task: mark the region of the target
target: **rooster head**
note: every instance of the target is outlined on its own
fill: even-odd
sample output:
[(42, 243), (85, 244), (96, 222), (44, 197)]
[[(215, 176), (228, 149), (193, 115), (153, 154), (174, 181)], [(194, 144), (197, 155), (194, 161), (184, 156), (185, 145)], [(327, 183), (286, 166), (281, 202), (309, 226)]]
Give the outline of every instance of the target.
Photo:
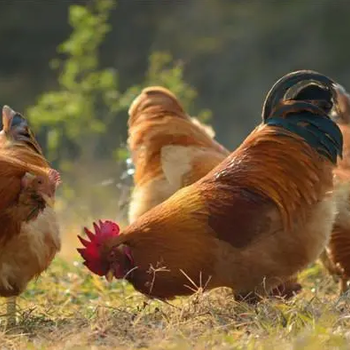
[(118, 225), (111, 221), (101, 221), (100, 219), (99, 223), (93, 223), (94, 233), (85, 227), (84, 230), (89, 240), (87, 240), (78, 235), (78, 238), (85, 248), (78, 248), (77, 250), (84, 260), (84, 265), (92, 272), (100, 276), (105, 276), (109, 282), (115, 277), (119, 279), (124, 277), (128, 270), (127, 268), (132, 260), (131, 255), (130, 248), (124, 245), (110, 245), (111, 239), (118, 237), (120, 234), (120, 229)]

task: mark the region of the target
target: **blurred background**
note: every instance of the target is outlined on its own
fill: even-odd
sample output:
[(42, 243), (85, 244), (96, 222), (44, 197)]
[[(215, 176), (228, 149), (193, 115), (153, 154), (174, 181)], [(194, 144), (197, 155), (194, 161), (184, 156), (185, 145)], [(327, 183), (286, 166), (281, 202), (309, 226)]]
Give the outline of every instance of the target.
[(219, 142), (233, 150), (260, 120), (260, 112), (265, 95), (274, 82), (287, 72), (298, 69), (314, 69), (332, 77), (348, 89), (350, 82), (350, 20), (350, 1), (342, 0), (273, 1), (215, 0), (158, 1), (154, 0), (104, 0), (86, 1), (2, 0), (0, 4), (0, 30), (2, 50), (0, 57), (0, 88), (1, 104), (8, 104), (28, 118), (49, 160), (62, 173), (64, 184), (60, 190), (58, 205), (64, 225), (64, 232), (71, 235), (90, 219), (102, 217), (124, 220), (132, 178), (127, 163), (128, 153), (125, 145), (127, 134), (127, 110), (131, 101), (144, 86), (152, 84), (167, 86), (177, 95), (191, 115), (198, 116), (214, 128)]

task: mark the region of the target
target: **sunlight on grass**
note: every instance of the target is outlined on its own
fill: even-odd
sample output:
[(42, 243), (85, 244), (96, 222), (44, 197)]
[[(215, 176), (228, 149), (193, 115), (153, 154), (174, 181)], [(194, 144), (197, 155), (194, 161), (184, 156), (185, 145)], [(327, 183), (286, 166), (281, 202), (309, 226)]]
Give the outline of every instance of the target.
[[(103, 278), (91, 274), (83, 265), (75, 249), (80, 245), (76, 236), (82, 232), (83, 226), (91, 226), (92, 221), (99, 218), (92, 215), (66, 220), (67, 207), (58, 199), (57, 208), (61, 220), (63, 248), (49, 269), (39, 278), (31, 283), (25, 293), (19, 298), (18, 327), (10, 333), (0, 330), (0, 339), (1, 349), (19, 350), (24, 349), (56, 350), (71, 349), (77, 350), (94, 349), (199, 349), (259, 349), (263, 350), (280, 349), (302, 350), (335, 349), (348, 349), (350, 338), (350, 304), (348, 296), (338, 297), (338, 287), (334, 280), (326, 274), (320, 264), (316, 263), (300, 274), (304, 290), (292, 300), (264, 300), (255, 306), (234, 302), (230, 290), (223, 288), (185, 298), (179, 298), (168, 303), (148, 299), (136, 292), (130, 284), (125, 281), (115, 281), (110, 284)], [(106, 217), (113, 218), (113, 207), (107, 209)], [(5, 303), (0, 308), (5, 312)]]
[(350, 324), (350, 305), (347, 297), (337, 298), (337, 286), (330, 276), (326, 276), (322, 268), (317, 264), (304, 271), (300, 276), (305, 287), (302, 293), (290, 301), (276, 300), (264, 300), (255, 307), (233, 301), (230, 290), (220, 289), (186, 298), (179, 298), (167, 304), (159, 301), (150, 301), (137, 292), (126, 281), (115, 281), (111, 284), (87, 271), (74, 251), (77, 245), (76, 234), (81, 228), (77, 224), (67, 234), (62, 256), (56, 258), (50, 269), (37, 280), (32, 282), (27, 290), (19, 300), (19, 323), (17, 331), (10, 334), (0, 333), (1, 349), (131, 349), (135, 348), (142, 349), (270, 349), (347, 349), (350, 336), (349, 328)]

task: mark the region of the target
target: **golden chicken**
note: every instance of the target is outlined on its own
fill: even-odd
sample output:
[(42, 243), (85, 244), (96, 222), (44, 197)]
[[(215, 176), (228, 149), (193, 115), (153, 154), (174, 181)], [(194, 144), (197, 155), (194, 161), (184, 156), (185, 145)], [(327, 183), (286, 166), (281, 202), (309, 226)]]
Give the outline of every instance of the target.
[(321, 256), (322, 263), (332, 275), (340, 277), (340, 289), (341, 293), (346, 292), (348, 288), (347, 283), (350, 278), (350, 97), (342, 87), (339, 85), (337, 91), (338, 95), (339, 107), (340, 113), (335, 113), (333, 118), (337, 123), (343, 135), (344, 144), (343, 151), (343, 159), (338, 162), (338, 166), (334, 171), (334, 178), (336, 189), (340, 195), (338, 196), (337, 205), (338, 211), (330, 241), (326, 249)]
[[(350, 96), (341, 85), (337, 84), (335, 88), (336, 91), (337, 107), (331, 114), (333, 120), (338, 124), (343, 136), (343, 158), (338, 162), (337, 166), (334, 170), (334, 179), (337, 208), (337, 214), (329, 243), (320, 256), (321, 261), (330, 274), (334, 276), (340, 277), (340, 289), (341, 293), (345, 292), (348, 288), (347, 283), (350, 278), (350, 250), (349, 250), (350, 236), (350, 170)], [(318, 85), (307, 81), (303, 81), (304, 84), (300, 84), (297, 74), (293, 79), (294, 88), (289, 90), (288, 96), (297, 99), (306, 99), (311, 100), (315, 103), (321, 103), (329, 98), (329, 92)], [(278, 89), (280, 94), (290, 88), (290, 81), (287, 85), (283, 84)]]
[(230, 154), (228, 150), (213, 140), (214, 132), (208, 127), (201, 124), (197, 119), (189, 117), (185, 112), (175, 96), (167, 89), (155, 86), (144, 89), (141, 93), (133, 102), (129, 110), (129, 134), (128, 143), (135, 168), (134, 181), (135, 185), (130, 202), (129, 211), (129, 221), (132, 222), (150, 209), (164, 201), (179, 189), (196, 181), (205, 175)]
[[(215, 134), (212, 128), (202, 124), (195, 118), (190, 118), (184, 111), (176, 96), (163, 87), (156, 86), (145, 88), (134, 101), (129, 110), (129, 137), (128, 141), (136, 171), (134, 178), (136, 185), (132, 194), (129, 210), (129, 221), (132, 222), (147, 211), (162, 202), (173, 194), (179, 189), (200, 179), (228, 156), (229, 151), (212, 139)], [(271, 294), (279, 296), (290, 297), (301, 290), (301, 285), (294, 280), (277, 287)]]
[(2, 116), (3, 128), (0, 134), (0, 251), (0, 296), (8, 297), (8, 308), (9, 324), (14, 324), (15, 317), (16, 296), (23, 292), (29, 281), (47, 269), (60, 247), (59, 227), (54, 208), (54, 198), (56, 189), (61, 180), (57, 171), (50, 168), (42, 153), (41, 149), (30, 130), (26, 120), (19, 114), (5, 105)]
[[(94, 233), (86, 229), (89, 240), (79, 237), (85, 248), (78, 249), (90, 271), (106, 278), (126, 278), (139, 291), (148, 296), (164, 299), (191, 294), (200, 287), (208, 289), (223, 286), (232, 288), (235, 294), (242, 296), (252, 293), (264, 295), (283, 282), (288, 280), (318, 257), (328, 241), (336, 213), (333, 185), (333, 169), (342, 150), (342, 135), (338, 127), (329, 117), (328, 109), (307, 101), (282, 100), (269, 113), (262, 124), (249, 135), (240, 147), (199, 181), (181, 189), (165, 201), (147, 212), (121, 232), (117, 224), (110, 221), (94, 223)], [(324, 102), (326, 106), (335, 104), (334, 82), (326, 78), (320, 84), (331, 93), (331, 98)], [(272, 99), (269, 93), (267, 101)]]

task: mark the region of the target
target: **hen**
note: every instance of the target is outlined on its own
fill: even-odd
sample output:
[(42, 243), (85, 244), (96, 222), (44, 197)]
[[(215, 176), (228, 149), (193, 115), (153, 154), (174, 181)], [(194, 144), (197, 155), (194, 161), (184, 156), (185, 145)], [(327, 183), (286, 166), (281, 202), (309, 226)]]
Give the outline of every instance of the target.
[(50, 168), (42, 153), (41, 149), (30, 130), (26, 120), (19, 114), (5, 105), (2, 117), (3, 128), (0, 134), (0, 239), (0, 295), (8, 298), (8, 324), (15, 324), (16, 297), (23, 292), (30, 280), (39, 275), (47, 268), (60, 248), (59, 228), (56, 215), (53, 207), (56, 188), (60, 182), (60, 177), (57, 171)]
[(343, 294), (348, 288), (347, 283), (350, 278), (350, 97), (342, 87), (339, 87), (337, 91), (338, 95), (340, 113), (335, 114), (334, 118), (343, 134), (344, 144), (343, 159), (339, 162), (337, 167), (334, 172), (335, 184), (336, 188), (340, 194), (337, 204), (338, 211), (330, 241), (326, 249), (321, 256), (322, 263), (332, 275), (340, 277), (340, 290)]
[(141, 93), (133, 102), (129, 110), (129, 134), (128, 143), (135, 168), (134, 180), (135, 186), (131, 198), (129, 208), (129, 222), (133, 222), (140, 216), (169, 197), (181, 188), (196, 181), (205, 175), (229, 155), (229, 151), (212, 139), (214, 132), (207, 127), (201, 124), (197, 119), (189, 117), (185, 112), (175, 96), (167, 89), (155, 86), (144, 89)]
[[(78, 249), (84, 260), (84, 264), (94, 273), (107, 278), (126, 278), (139, 291), (149, 296), (166, 299), (193, 293), (197, 287), (213, 288), (223, 286), (231, 287), (237, 295), (243, 296), (253, 292), (262, 296), (290, 278), (318, 257), (328, 240), (336, 213), (333, 189), (332, 172), (342, 148), (342, 134), (321, 104), (317, 105), (306, 101), (284, 100), (268, 113), (263, 124), (257, 127), (235, 151), (205, 176), (193, 184), (181, 189), (168, 199), (143, 215), (120, 233), (118, 224), (108, 221), (94, 224), (95, 234), (86, 229), (89, 240), (79, 237), (85, 248)], [(327, 105), (335, 103), (334, 82), (325, 77), (323, 86), (332, 93)], [(272, 106), (264, 104), (266, 112)], [(271, 98), (271, 92), (267, 97), (268, 102)]]

